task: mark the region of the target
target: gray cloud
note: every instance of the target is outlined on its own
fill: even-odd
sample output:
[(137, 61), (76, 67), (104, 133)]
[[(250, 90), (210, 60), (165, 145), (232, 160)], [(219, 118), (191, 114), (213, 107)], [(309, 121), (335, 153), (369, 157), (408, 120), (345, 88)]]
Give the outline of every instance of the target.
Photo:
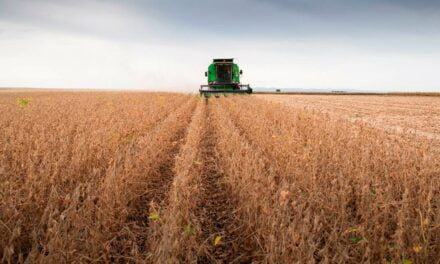
[(0, 21), (14, 23), (21, 25), (28, 26), (36, 31), (40, 30), (51, 30), (61, 32), (69, 32), (75, 34), (83, 34), (111, 39), (130, 40), (132, 41), (140, 39), (149, 32), (148, 21), (145, 17), (135, 15), (131, 9), (126, 8), (122, 5), (114, 2), (95, 0), (64, 1), (42, 0), (0, 0)]
[(391, 39), (399, 35), (406, 37), (410, 35), (420, 36), (440, 34), (440, 2), (427, 0), (416, 1), (404, 0), (374, 0), (368, 1), (336, 0), (234, 0), (212, 1), (182, 0), (178, 1), (164, 0), (152, 0), (148, 1), (134, 0), (118, 1), (114, 0), (106, 1), (94, 0), (64, 1), (42, 0), (0, 0), (0, 19), (27, 23), (44, 28), (50, 28), (114, 38), (137, 40), (167, 38), (184, 41), (211, 38), (255, 39), (268, 38), (282, 40), (295, 40), (305, 38), (345, 36), (362, 39), (377, 38), (384, 40)]
[(135, 0), (130, 0), (131, 6), (163, 21), (166, 25), (186, 31), (202, 31), (208, 34), (214, 35), (219, 33), (234, 36), (252, 37), (253, 35), (268, 34), (272, 36), (277, 35), (285, 38), (286, 34), (311, 35), (324, 33), (335, 34), (361, 34), (379, 32), (397, 33), (402, 32), (421, 33), (425, 32), (439, 33), (438, 24), (440, 20), (440, 5), (438, 1), (380, 0), (367, 1), (339, 0), (330, 1), (326, 0), (228, 0), (218, 1), (197, 1), (191, 0), (171, 1), (167, 0), (142, 2)]
[[(0, 73), (10, 72), (10, 77), (4, 74), (0, 75), (0, 87), (6, 83), (32, 83), (28, 76), (44, 79), (44, 83), (62, 86), (61, 79), (84, 86), (96, 79), (103, 80), (90, 86), (97, 86), (118, 83), (119, 88), (125, 81), (132, 86), (138, 86), (145, 82), (152, 82), (157, 86), (164, 85), (163, 77), (169, 75), (168, 68), (186, 69), (174, 73), (176, 79), (183, 80), (188, 88), (204, 81), (200, 73), (213, 56), (235, 56), (248, 63), (250, 81), (256, 85), (348, 87), (359, 85), (359, 79), (372, 79), (362, 85), (374, 87), (392, 86), (408, 88), (408, 83), (415, 84), (418, 80), (426, 86), (435, 87), (440, 80), (432, 69), (440, 67), (440, 2), (424, 0), (242, 0), (203, 1), (197, 0), (124, 0), (0, 0), (0, 57)], [(34, 74), (39, 66), (46, 67), (44, 72)], [(174, 84), (172, 79), (166, 81), (168, 89)], [(81, 72), (86, 78), (76, 76), (74, 72)], [(27, 50), (27, 56), (23, 56), (23, 50)]]
[(278, 7), (281, 12), (287, 13), (293, 11), (300, 12), (323, 22), (330, 26), (335, 24), (348, 26), (351, 25), (359, 27), (361, 29), (370, 27), (380, 31), (407, 31), (417, 29), (424, 29), (438, 31), (437, 25), (429, 22), (440, 22), (440, 2), (428, 0), (415, 1), (405, 0), (378, 0), (360, 1), (338, 0), (329, 1), (317, 0), (310, 0), (306, 1), (300, 0), (257, 0), (272, 6)]

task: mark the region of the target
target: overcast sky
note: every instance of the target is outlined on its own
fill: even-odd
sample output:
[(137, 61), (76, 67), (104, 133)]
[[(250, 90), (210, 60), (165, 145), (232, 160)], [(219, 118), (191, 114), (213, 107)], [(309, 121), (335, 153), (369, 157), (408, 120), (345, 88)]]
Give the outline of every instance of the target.
[(244, 72), (243, 81), (257, 87), (325, 88), (394, 91), (440, 91), (440, 1), (428, 0), (211, 0), (119, 0), (0, 0), (0, 87), (116, 88), (185, 91), (197, 91), (199, 85), (206, 82), (204, 72), (213, 57), (235, 57)]

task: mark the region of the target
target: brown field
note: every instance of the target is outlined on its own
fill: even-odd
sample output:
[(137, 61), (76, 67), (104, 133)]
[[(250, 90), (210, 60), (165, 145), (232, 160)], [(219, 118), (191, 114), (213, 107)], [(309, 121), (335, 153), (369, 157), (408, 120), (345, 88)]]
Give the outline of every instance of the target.
[(417, 137), (435, 141), (439, 145), (440, 137), (440, 97), (420, 96), (389, 96), (335, 95), (258, 95), (256, 96), (270, 101), (282, 103), (298, 109), (311, 111), (328, 114), (336, 118), (341, 118), (355, 122), (360, 121), (372, 126), (394, 133), (403, 134), (413, 134)]
[(166, 93), (78, 92), (18, 92), (5, 91), (0, 94), (0, 261), (9, 263), (241, 263), (440, 263), (440, 161), (435, 143), (440, 132), (440, 98), (428, 97), (331, 96), (275, 95), (239, 96), (205, 99), (190, 95)]

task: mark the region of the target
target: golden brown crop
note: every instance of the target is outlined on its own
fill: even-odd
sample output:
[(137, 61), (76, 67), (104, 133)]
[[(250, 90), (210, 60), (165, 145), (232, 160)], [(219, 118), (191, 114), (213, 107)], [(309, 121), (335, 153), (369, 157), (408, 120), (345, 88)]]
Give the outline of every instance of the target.
[[(403, 130), (395, 131), (384, 129), (383, 125), (413, 128), (414, 123), (382, 116), (398, 116), (410, 120), (427, 114), (437, 116), (439, 108), (422, 105), (423, 111), (408, 107), (411, 97), (395, 100), (391, 106), (379, 100), (371, 110), (364, 100), (358, 103), (357, 112), (365, 115), (361, 121), (346, 111), (358, 99), (349, 97), (331, 102), (334, 107), (325, 107), (306, 97), (284, 98), (282, 104), (253, 96), (233, 96), (206, 100), (195, 96), (169, 93), (69, 92), (29, 92), (2, 92), (0, 98), (0, 261), (7, 263), (25, 262), (58, 263), (72, 262), (127, 263), (252, 263), (357, 263), (361, 262), (382, 263), (432, 263), (440, 259), (440, 160), (437, 156), (437, 146), (424, 136)], [(437, 130), (420, 122), (416, 129), (437, 135)]]

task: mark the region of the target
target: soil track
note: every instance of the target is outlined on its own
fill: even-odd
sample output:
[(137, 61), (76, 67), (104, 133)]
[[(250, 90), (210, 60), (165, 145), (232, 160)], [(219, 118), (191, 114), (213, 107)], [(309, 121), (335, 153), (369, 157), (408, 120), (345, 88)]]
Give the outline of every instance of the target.
[[(140, 256), (150, 256), (153, 241), (152, 237), (155, 233), (153, 229), (152, 223), (160, 219), (160, 210), (167, 207), (169, 198), (168, 194), (171, 188), (171, 185), (175, 176), (174, 170), (176, 157), (183, 144), (185, 136), (188, 131), (188, 125), (185, 124), (193, 114), (195, 105), (191, 106), (192, 103), (189, 101), (177, 110), (169, 114), (157, 124), (151, 133), (156, 133), (161, 134), (161, 131), (170, 129), (169, 124), (174, 122), (169, 122), (175, 119), (177, 115), (181, 115), (179, 120), (183, 124), (173, 133), (167, 132), (171, 135), (165, 140), (161, 144), (165, 151), (161, 153), (157, 153), (154, 159), (158, 162), (152, 165), (149, 170), (145, 171), (145, 175), (148, 179), (144, 183), (145, 191), (129, 202), (128, 206), (130, 210), (126, 221), (132, 234), (135, 234), (135, 245), (133, 245)], [(160, 140), (154, 136), (149, 138), (149, 141), (154, 140)]]
[[(203, 251), (197, 263), (230, 263), (245, 262), (240, 254), (237, 242), (237, 230), (234, 229), (234, 219), (237, 201), (231, 191), (231, 187), (225, 181), (225, 176), (223, 171), (219, 166), (219, 158), (216, 149), (216, 134), (213, 128), (210, 112), (211, 112), (210, 105), (208, 105), (206, 110), (205, 129), (201, 147), (201, 153), (203, 166), (201, 175), (202, 183), (202, 203), (199, 207), (202, 227)], [(216, 238), (221, 240), (215, 245)]]
[[(167, 194), (170, 189), (174, 176), (173, 170), (176, 156), (182, 144), (181, 144), (184, 137), (184, 131), (179, 131), (174, 140), (175, 143), (166, 158), (159, 166), (158, 173), (155, 174), (148, 183), (146, 192), (133, 202), (134, 211), (127, 220), (135, 222), (135, 224), (143, 229), (149, 227), (151, 221), (150, 216), (153, 213), (159, 208), (163, 208), (167, 206), (168, 200)], [(150, 235), (148, 231), (147, 233), (137, 237), (137, 244), (141, 252), (143, 253), (151, 247), (148, 244)]]

